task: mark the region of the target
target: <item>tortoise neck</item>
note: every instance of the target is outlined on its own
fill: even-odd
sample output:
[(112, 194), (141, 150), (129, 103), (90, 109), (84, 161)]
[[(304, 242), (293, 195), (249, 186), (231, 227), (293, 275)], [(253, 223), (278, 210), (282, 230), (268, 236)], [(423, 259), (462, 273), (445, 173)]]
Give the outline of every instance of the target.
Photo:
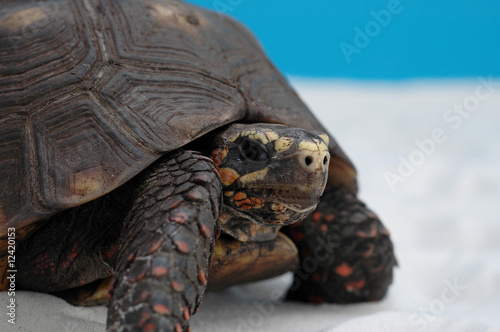
[(242, 242), (258, 242), (275, 240), (282, 225), (262, 224), (258, 223), (253, 220), (247, 215), (240, 213), (236, 210), (224, 204), (222, 210), (220, 218), (221, 231)]

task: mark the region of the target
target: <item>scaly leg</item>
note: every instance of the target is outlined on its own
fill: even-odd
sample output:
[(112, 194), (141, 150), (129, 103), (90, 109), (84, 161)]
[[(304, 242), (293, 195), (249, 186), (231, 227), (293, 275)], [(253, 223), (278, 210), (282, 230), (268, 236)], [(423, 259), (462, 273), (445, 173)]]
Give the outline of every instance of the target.
[(189, 319), (199, 306), (206, 287), (207, 275), (212, 254), (220, 203), (220, 181), (210, 160), (194, 152), (177, 152), (164, 157), (145, 172), (132, 209), (125, 219), (123, 232), (121, 238), (122, 249), (119, 254), (111, 300), (109, 306), (107, 326), (109, 331), (189, 331)]
[(392, 275), (393, 267), (397, 264), (389, 234), (375, 214), (368, 209), (355, 195), (345, 188), (331, 187), (326, 189), (315, 212), (302, 222), (290, 225), (285, 231), (297, 245), (301, 262), (299, 268), (296, 272), (294, 282), (288, 294), (288, 299), (318, 303), (326, 302), (335, 303), (345, 303), (380, 300), (385, 294), (389, 285), (392, 281)]

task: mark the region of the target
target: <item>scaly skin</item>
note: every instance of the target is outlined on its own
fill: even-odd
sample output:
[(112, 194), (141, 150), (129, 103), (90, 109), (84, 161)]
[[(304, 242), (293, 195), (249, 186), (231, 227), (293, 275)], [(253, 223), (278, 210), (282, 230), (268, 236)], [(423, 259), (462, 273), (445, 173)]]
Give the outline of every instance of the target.
[(168, 156), (145, 172), (133, 209), (125, 220), (121, 240), (123, 250), (119, 253), (117, 271), (108, 314), (108, 331), (189, 331), (189, 318), (198, 308), (205, 290), (209, 265), (212, 253), (220, 202), (220, 181), (210, 160), (194, 152), (178, 152)]
[(17, 257), (17, 263), (20, 268), (16, 282), (19, 288), (45, 292), (55, 292), (60, 296), (72, 303), (78, 303), (78, 296), (69, 290), (79, 286), (86, 285), (100, 279), (107, 277), (113, 273), (116, 259), (115, 257), (120, 247), (119, 239), (123, 221), (131, 207), (134, 198), (135, 178), (109, 194), (75, 208), (63, 211), (40, 223), (38, 228), (27, 238), (20, 242)]
[(347, 303), (380, 300), (385, 294), (389, 285), (392, 281), (392, 269), (397, 264), (393, 251), (393, 246), (387, 231), (375, 214), (366, 208), (365, 204), (358, 200), (355, 195), (345, 188), (331, 187), (326, 189), (316, 210), (313, 214), (301, 222), (289, 226), (284, 230), (297, 245), (301, 262), (300, 267), (295, 273), (294, 282), (288, 294), (288, 299), (308, 302), (321, 303), (325, 302), (336, 303)]

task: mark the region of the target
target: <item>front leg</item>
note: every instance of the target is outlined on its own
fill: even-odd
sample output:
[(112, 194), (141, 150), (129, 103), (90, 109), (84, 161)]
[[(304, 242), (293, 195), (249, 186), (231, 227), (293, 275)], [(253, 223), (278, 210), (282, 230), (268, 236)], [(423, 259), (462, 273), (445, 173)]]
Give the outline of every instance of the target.
[(295, 274), (294, 282), (288, 294), (288, 299), (319, 303), (326, 302), (335, 303), (345, 303), (380, 300), (385, 294), (389, 285), (392, 281), (392, 274), (396, 261), (393, 250), (393, 246), (388, 233), (376, 215), (372, 212), (347, 189), (338, 187), (331, 187), (326, 189), (315, 212), (302, 222), (291, 225), (285, 230), (298, 247), (301, 263)]
[(213, 249), (220, 204), (220, 180), (211, 161), (195, 152), (177, 152), (161, 159), (146, 171), (139, 180), (139, 190), (131, 211), (125, 220), (120, 242), (123, 247), (117, 258), (114, 287), (109, 307), (107, 325), (109, 331), (189, 331), (189, 317), (197, 310), (205, 290), (209, 265)]

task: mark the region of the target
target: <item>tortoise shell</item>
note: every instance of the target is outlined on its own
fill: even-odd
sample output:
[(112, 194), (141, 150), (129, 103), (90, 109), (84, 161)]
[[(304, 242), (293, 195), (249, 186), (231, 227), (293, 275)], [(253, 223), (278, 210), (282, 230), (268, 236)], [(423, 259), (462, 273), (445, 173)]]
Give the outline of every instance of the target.
[[(166, 152), (176, 149), (217, 128), (233, 122), (260, 122), (279, 123), (302, 128), (326, 131), (264, 54), (257, 41), (243, 26), (228, 17), (177, 1), (160, 0), (86, 1), (62, 1), (19, 1), (3, 2), (0, 11), (0, 235), (5, 240), (8, 227), (16, 227), (18, 239), (32, 229), (30, 225), (59, 211), (88, 202), (117, 188), (140, 172)], [(355, 170), (334, 140), (330, 139), (331, 160), (329, 182), (355, 188)], [(6, 251), (4, 241), (0, 252)]]

